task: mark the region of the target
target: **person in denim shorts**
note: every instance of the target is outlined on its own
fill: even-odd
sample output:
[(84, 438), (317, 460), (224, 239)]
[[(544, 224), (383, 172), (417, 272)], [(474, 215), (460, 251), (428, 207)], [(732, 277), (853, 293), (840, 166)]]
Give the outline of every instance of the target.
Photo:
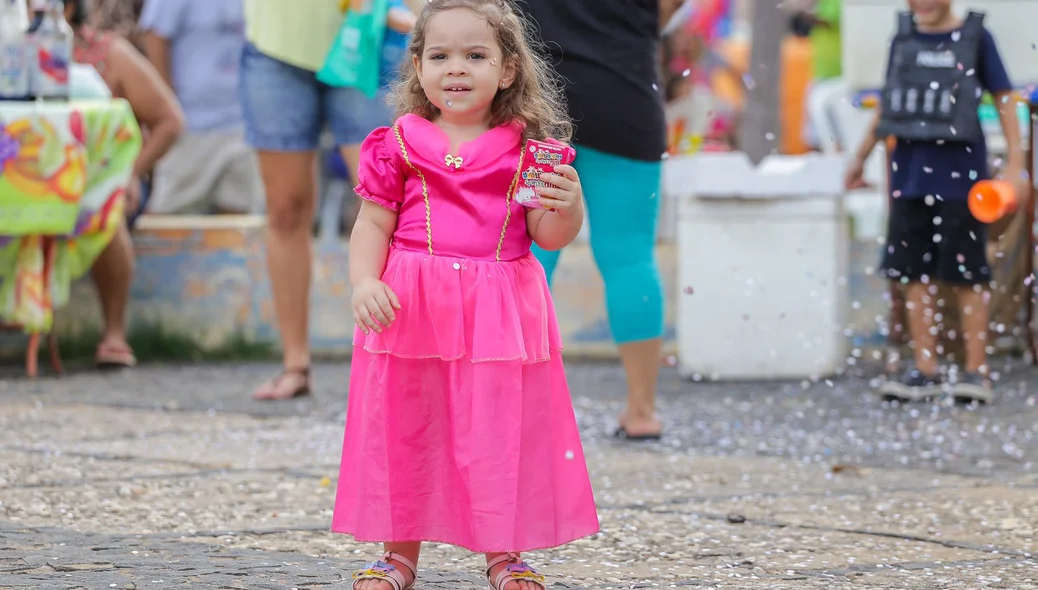
[(255, 399), (285, 399), (308, 394), (311, 388), (308, 333), (310, 284), (312, 267), (311, 223), (316, 199), (315, 161), (320, 134), (327, 126), (351, 171), (356, 171), (360, 144), (373, 129), (390, 124), (390, 112), (382, 96), (371, 100), (355, 89), (330, 87), (318, 81), (315, 72), (320, 69), (344, 19), (338, 0), (245, 0), (246, 44), (241, 57), (240, 86), (247, 142), (257, 150), (265, 188), (268, 223), (267, 259), (283, 350), (283, 372), (256, 389)]

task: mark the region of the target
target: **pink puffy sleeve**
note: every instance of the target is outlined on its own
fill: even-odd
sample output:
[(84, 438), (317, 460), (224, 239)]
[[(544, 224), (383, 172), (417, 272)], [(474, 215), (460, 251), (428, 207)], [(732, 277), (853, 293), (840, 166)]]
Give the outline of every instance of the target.
[(373, 131), (362, 143), (357, 177), (358, 183), (354, 190), (359, 197), (391, 210), (398, 211), (404, 198), (405, 166), (399, 147), (391, 128), (382, 127)]

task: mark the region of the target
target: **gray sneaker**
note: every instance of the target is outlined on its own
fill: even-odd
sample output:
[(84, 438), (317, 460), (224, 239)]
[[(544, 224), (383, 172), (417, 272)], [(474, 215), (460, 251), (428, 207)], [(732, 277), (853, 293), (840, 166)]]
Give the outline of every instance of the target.
[(994, 396), (991, 382), (988, 378), (976, 373), (961, 373), (952, 388), (955, 403), (960, 404), (969, 404), (974, 403), (987, 404), (993, 402)]
[(915, 369), (911, 369), (895, 380), (891, 380), (885, 383), (880, 387), (879, 391), (884, 401), (898, 401), (903, 403), (927, 400), (938, 397), (942, 394), (942, 383), (939, 376), (933, 377), (928, 376)]

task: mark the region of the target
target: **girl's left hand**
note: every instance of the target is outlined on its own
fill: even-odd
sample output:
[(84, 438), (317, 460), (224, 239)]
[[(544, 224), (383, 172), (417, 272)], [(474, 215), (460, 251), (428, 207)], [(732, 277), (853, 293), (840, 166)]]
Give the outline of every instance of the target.
[(567, 217), (582, 207), (582, 189), (578, 173), (571, 165), (560, 165), (554, 167), (554, 173), (542, 173), (539, 179), (553, 186), (536, 187), (536, 192), (539, 197), (540, 203), (544, 208), (555, 211), (562, 217)]

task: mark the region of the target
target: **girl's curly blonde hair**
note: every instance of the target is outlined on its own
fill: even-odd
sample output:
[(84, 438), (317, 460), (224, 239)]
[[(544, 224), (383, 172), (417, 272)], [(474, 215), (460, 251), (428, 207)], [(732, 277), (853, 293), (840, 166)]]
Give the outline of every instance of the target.
[[(505, 89), (499, 90), (491, 106), (491, 128), (517, 121), (525, 125), (524, 139), (544, 140), (550, 137), (563, 142), (571, 141), (573, 128), (565, 109), (565, 97), (560, 78), (539, 51), (541, 45), (535, 42), (530, 23), (517, 12), (509, 0), (428, 0), (419, 16), (409, 48), (409, 55), (420, 60), (424, 52), (427, 25), (435, 14), (457, 8), (469, 9), (487, 20), (503, 53), (503, 61), (515, 64), (516, 76), (512, 85)], [(441, 112), (428, 98), (421, 85), (412, 59), (407, 59), (401, 66), (400, 78), (394, 85), (390, 98), (398, 114), (415, 114), (433, 121)]]

